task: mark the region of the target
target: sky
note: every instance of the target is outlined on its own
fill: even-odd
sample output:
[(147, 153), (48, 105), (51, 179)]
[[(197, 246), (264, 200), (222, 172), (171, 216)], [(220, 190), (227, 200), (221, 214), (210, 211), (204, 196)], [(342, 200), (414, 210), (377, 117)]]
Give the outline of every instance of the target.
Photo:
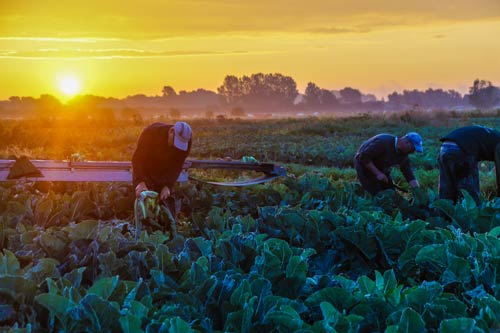
[(160, 95), (163, 86), (172, 86), (176, 91), (202, 88), (215, 91), (227, 75), (241, 76), (256, 73), (279, 73), (293, 77), (302, 93), (309, 82), (313, 82), (322, 88), (336, 90), (349, 86), (382, 97), (394, 91), (431, 88), (454, 89), (465, 94), (475, 78), (489, 80), (495, 85), (500, 85), (500, 0), (308, 0), (254, 0), (250, 1), (224, 0), (146, 0), (138, 1), (108, 0), (63, 1), (49, 0), (0, 0), (0, 100), (14, 96), (37, 96), (48, 93), (64, 100), (74, 94), (89, 94), (121, 98), (135, 94)]

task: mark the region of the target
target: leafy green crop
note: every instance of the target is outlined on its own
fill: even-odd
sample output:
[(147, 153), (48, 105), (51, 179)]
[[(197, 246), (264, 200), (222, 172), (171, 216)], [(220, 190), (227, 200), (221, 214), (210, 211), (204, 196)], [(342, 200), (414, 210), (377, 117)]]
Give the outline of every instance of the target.
[[(480, 166), (485, 180), (482, 203), (478, 206), (466, 192), (457, 204), (437, 199), (435, 161), (441, 129), (430, 126), (421, 129), (430, 142), (425, 155), (413, 160), (423, 188), (405, 193), (386, 191), (373, 199), (362, 191), (351, 168), (352, 156), (364, 137), (379, 131), (396, 132), (409, 130), (411, 125), (360, 117), (356, 120), (312, 120), (308, 122), (292, 120), (255, 124), (229, 122), (216, 126), (200, 124), (195, 151), (200, 157), (229, 156), (251, 156), (263, 161), (294, 162), (292, 168), (297, 174), (262, 185), (245, 188), (216, 188), (202, 184), (186, 184), (177, 187), (173, 195), (175, 209), (167, 209), (159, 201), (157, 193), (145, 192), (136, 202), (131, 186), (120, 184), (51, 184), (44, 188), (37, 184), (3, 184), (0, 189), (0, 330), (10, 332), (376, 332), (497, 332), (500, 328), (500, 201), (491, 198), (492, 170)], [(217, 139), (214, 130), (236, 136), (233, 142)], [(406, 186), (399, 174), (395, 172), (395, 180)], [(498, 124), (498, 119), (488, 119), (493, 124)]]

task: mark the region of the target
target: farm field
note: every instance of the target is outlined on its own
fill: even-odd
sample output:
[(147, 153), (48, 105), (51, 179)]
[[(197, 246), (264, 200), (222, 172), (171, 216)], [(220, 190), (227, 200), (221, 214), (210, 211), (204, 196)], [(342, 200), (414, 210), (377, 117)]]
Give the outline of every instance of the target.
[[(137, 239), (132, 185), (116, 183), (96, 184), (38, 184), (0, 183), (0, 331), (10, 332), (421, 332), (500, 332), (500, 201), (496, 197), (494, 164), (481, 163), (480, 172), (483, 201), (479, 207), (468, 195), (456, 205), (437, 198), (439, 138), (455, 127), (477, 124), (500, 128), (500, 119), (496, 114), (403, 112), (384, 115), (360, 115), (348, 118), (316, 118), (251, 121), (241, 120), (196, 120), (191, 123), (194, 134), (190, 158), (208, 159), (253, 157), (259, 161), (276, 163), (285, 167), (290, 175), (262, 185), (242, 188), (219, 187), (191, 182), (177, 185), (174, 196), (178, 205), (177, 237), (172, 240), (167, 223), (159, 223), (151, 216)], [(0, 159), (24, 156), (34, 159), (66, 159), (75, 154), (84, 160), (130, 160), (140, 131), (150, 122), (126, 121), (106, 122), (39, 119), (35, 120), (0, 120)], [(424, 153), (410, 155), (422, 188), (406, 193), (385, 192), (373, 199), (360, 188), (353, 166), (353, 156), (361, 143), (378, 132), (402, 135), (417, 130), (424, 139)], [(199, 178), (231, 179), (248, 174), (220, 171), (195, 173)], [(394, 180), (402, 187), (408, 187), (398, 169), (393, 171)]]

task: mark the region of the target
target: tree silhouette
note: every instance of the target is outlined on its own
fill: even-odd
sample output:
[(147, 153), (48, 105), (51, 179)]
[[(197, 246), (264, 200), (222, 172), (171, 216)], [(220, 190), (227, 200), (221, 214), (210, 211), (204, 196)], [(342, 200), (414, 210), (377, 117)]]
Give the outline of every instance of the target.
[(232, 75), (226, 76), (221, 86), (217, 90), (223, 99), (227, 104), (241, 104), (257, 106), (291, 106), (298, 94), (298, 92), (295, 81), (290, 77), (278, 73), (274, 74), (269, 74), (257, 73), (250, 76), (244, 76), (240, 78)]
[(222, 96), (225, 102), (229, 104), (235, 103), (236, 101), (242, 97), (242, 84), (236, 76), (232, 75), (229, 75), (225, 77), (222, 85), (217, 89), (218, 93)]
[(169, 86), (164, 86), (162, 90), (162, 93), (163, 97), (172, 97), (177, 95), (177, 94), (173, 87)]
[(490, 81), (476, 79), (473, 84), (473, 85), (469, 90), (469, 100), (470, 104), (478, 108), (483, 109), (487, 109), (492, 107), (496, 105), (500, 102), (500, 92), (498, 88), (492, 85)]
[(306, 105), (311, 107), (318, 106), (321, 104), (321, 88), (318, 87), (315, 83), (311, 82), (309, 82), (306, 87), (304, 96)]
[(305, 90), (305, 105), (308, 107), (329, 107), (337, 105), (338, 103), (337, 99), (333, 93), (329, 90), (320, 88), (314, 82), (309, 82)]
[(339, 103), (335, 95), (329, 90), (325, 89), (321, 89), (321, 104), (325, 106), (334, 106), (339, 104)]
[(361, 99), (362, 95), (360, 91), (356, 89), (354, 89), (350, 87), (343, 88), (345, 89), (340, 90), (340, 93), (342, 101), (343, 102), (347, 104), (359, 104), (363, 101)]
[(38, 102), (39, 109), (38, 110), (40, 115), (49, 116), (54, 116), (58, 114), (61, 110), (62, 108), (62, 103), (55, 97), (51, 95), (47, 94), (42, 94), (39, 99)]
[(432, 89), (430, 88), (424, 91), (412, 90), (405, 90), (401, 93), (394, 92), (388, 95), (388, 101), (393, 107), (398, 108), (418, 105), (420, 107), (427, 107), (425, 108), (437, 107), (441, 108), (458, 106), (464, 104), (463, 98), (459, 92), (452, 90), (445, 91), (441, 89)]

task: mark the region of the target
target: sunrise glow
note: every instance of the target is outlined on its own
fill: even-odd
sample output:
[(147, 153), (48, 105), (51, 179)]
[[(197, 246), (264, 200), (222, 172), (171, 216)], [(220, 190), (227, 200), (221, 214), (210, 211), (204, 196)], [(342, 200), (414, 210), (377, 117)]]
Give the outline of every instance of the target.
[(383, 97), (396, 90), (434, 88), (455, 89), (465, 94), (475, 78), (486, 79), (500, 85), (500, 45), (492, 37), (500, 34), (500, 1), (484, 0), (471, 1), (459, 0), (416, 0), (397, 2), (390, 0), (359, 0), (348, 2), (341, 0), (321, 0), (312, 2), (292, 0), (287, 3), (260, 0), (250, 1), (118, 1), (74, 1), (68, 6), (57, 0), (46, 2), (27, 0), (5, 2), (0, 15), (0, 100), (15, 95), (37, 96), (46, 93), (69, 96), (81, 89), (77, 78), (67, 79), (55, 88), (52, 80), (62, 68), (70, 68), (79, 73), (85, 73), (85, 92), (101, 96), (120, 97), (136, 94), (157, 95), (166, 84), (180, 90), (208, 89), (215, 91), (226, 75), (249, 75), (253, 73), (280, 73), (293, 77), (302, 92), (309, 81), (327, 89), (339, 89), (348, 86)]
[(67, 96), (72, 96), (78, 93), (80, 89), (80, 84), (78, 80), (74, 77), (65, 77), (59, 80), (59, 90)]

